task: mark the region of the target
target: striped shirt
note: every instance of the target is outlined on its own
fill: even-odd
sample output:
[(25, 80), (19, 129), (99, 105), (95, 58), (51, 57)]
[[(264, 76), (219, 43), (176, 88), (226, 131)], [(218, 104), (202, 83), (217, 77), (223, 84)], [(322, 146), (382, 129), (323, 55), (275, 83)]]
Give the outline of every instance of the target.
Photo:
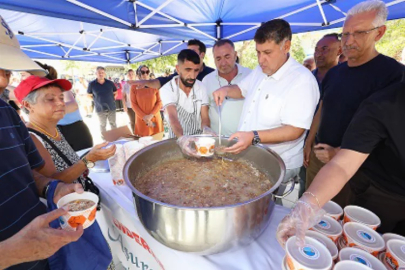
[[(32, 173), (32, 169), (42, 166), (44, 162), (36, 148), (24, 124), (14, 109), (2, 100), (0, 100), (0, 218), (0, 241), (4, 241), (18, 232), (36, 217), (47, 212), (44, 204), (40, 202), (38, 193)], [(14, 266), (8, 269), (47, 269), (47, 264), (46, 260), (41, 260), (22, 264)]]

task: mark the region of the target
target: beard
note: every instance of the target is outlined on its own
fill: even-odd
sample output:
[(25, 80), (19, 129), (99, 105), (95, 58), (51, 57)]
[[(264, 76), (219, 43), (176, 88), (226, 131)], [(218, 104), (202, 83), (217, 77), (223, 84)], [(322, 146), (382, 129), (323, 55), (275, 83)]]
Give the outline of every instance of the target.
[(180, 79), (184, 86), (189, 87), (193, 87), (193, 86), (195, 83), (196, 79), (186, 79), (180, 76)]

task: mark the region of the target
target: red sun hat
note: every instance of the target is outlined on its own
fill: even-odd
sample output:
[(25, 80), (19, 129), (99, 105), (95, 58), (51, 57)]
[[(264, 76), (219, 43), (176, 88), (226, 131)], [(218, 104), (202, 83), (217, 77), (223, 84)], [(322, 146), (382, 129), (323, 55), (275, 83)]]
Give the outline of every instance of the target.
[(24, 98), (30, 93), (40, 88), (50, 84), (56, 84), (60, 86), (64, 91), (68, 91), (72, 88), (72, 84), (67, 80), (63, 79), (60, 79), (50, 80), (44, 77), (32, 76), (27, 77), (29, 78), (24, 80), (15, 88), (14, 93), (18, 101), (21, 103)]

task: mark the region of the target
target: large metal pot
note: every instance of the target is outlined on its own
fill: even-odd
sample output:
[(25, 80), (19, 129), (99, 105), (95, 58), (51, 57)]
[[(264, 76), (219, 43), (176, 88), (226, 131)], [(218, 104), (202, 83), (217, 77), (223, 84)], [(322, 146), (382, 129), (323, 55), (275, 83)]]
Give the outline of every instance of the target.
[[(168, 160), (182, 158), (182, 154), (174, 139), (162, 141), (149, 146), (139, 151), (128, 160), (124, 168), (124, 179), (133, 192), (134, 202), (140, 220), (150, 235), (165, 246), (182, 251), (205, 255), (222, 252), (243, 245), (249, 244), (261, 234), (267, 226), (275, 204), (275, 197), (274, 192), (279, 186), (285, 175), (285, 166), (283, 161), (276, 153), (261, 145), (251, 146), (245, 151), (236, 156), (232, 156), (233, 159), (247, 160), (258, 169), (267, 175), (274, 185), (270, 190), (258, 197), (247, 202), (221, 207), (200, 208), (182, 207), (168, 204), (157, 201), (139, 192), (133, 185), (141, 175), (160, 163)], [(223, 144), (232, 144), (235, 142), (228, 142), (222, 139)]]

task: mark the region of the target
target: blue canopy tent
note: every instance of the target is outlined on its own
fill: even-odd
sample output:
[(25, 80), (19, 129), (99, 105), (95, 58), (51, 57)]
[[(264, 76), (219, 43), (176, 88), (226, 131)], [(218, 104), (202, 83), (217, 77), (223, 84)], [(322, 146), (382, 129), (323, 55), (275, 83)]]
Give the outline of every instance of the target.
[[(218, 38), (227, 38), (236, 41), (252, 39), (256, 29), (264, 22), (274, 18), (282, 18), (288, 20), (294, 33), (313, 31), (331, 28), (341, 27), (348, 10), (362, 0), (277, 0), (258, 1), (224, 0), (121, 0), (97, 1), (93, 0), (0, 0), (0, 13), (10, 26), (18, 35), (22, 48), (31, 58), (62, 59), (116, 63), (132, 63), (177, 52), (184, 48), (186, 40), (198, 38), (211, 47)], [(405, 0), (384, 0), (389, 8), (389, 19), (405, 18)]]

